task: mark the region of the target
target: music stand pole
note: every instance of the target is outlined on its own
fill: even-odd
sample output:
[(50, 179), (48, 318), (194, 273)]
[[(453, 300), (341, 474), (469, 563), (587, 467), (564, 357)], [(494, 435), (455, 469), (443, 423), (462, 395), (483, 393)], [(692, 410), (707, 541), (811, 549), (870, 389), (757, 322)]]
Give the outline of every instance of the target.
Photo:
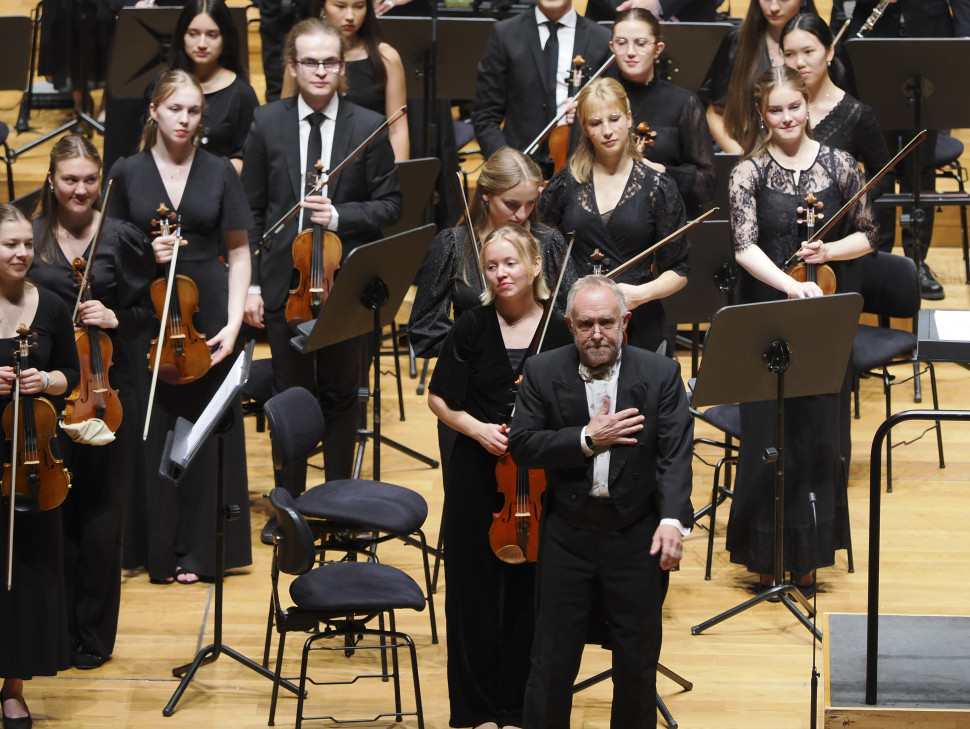
[[(201, 666), (216, 661), (220, 655), (224, 654), (265, 677), (275, 681), (275, 673), (228, 646), (224, 645), (222, 632), (225, 556), (225, 522), (238, 518), (241, 508), (237, 505), (227, 507), (225, 503), (225, 467), (226, 459), (225, 438), (234, 423), (234, 411), (227, 403), (238, 392), (238, 388), (227, 397), (221, 413), (210, 431), (202, 436), (201, 443), (210, 435), (216, 435), (218, 444), (215, 526), (215, 545), (216, 553), (214, 603), (213, 643), (199, 650), (192, 662), (172, 669), (173, 675), (182, 679), (162, 712), (167, 718), (173, 715), (176, 705)], [(174, 444), (183, 435), (182, 419), (168, 436), (160, 470), (162, 475), (178, 483), (185, 468), (173, 467), (170, 457)], [(298, 688), (288, 681), (281, 680), (280, 685), (295, 694), (299, 693)], [(246, 348), (250, 358), (253, 346), (251, 342)], [(241, 364), (248, 371), (248, 362)], [(240, 360), (248, 355), (244, 351)], [(206, 417), (204, 412), (199, 421)], [(220, 396), (217, 392), (214, 401)]]
[[(775, 445), (766, 449), (763, 455), (765, 462), (774, 464), (773, 515), (773, 574), (775, 585), (750, 599), (690, 629), (693, 636), (710, 627), (768, 600), (780, 602), (819, 640), (823, 636), (810, 619), (815, 611), (796, 585), (784, 582), (785, 456), (785, 398), (840, 392), (862, 304), (859, 294), (843, 294), (817, 298), (750, 304), (723, 308), (713, 319), (692, 400), (694, 406), (776, 400), (776, 424)], [(822, 340), (829, 345), (823, 352), (819, 345)], [(786, 387), (786, 375), (793, 376)], [(755, 365), (756, 360), (764, 364), (760, 368)]]

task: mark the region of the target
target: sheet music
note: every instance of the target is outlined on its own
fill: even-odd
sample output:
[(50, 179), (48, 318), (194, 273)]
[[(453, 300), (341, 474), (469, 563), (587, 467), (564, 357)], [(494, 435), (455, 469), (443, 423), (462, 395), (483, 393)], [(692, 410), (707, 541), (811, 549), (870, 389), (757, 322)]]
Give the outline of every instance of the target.
[(171, 459), (183, 466), (190, 460), (203, 441), (207, 437), (235, 394), (245, 382), (248, 376), (248, 365), (253, 349), (252, 341), (237, 358), (228, 374), (200, 416), (187, 432), (183, 443), (176, 443), (172, 450)]
[(970, 342), (970, 312), (966, 311), (938, 310), (934, 312), (933, 318), (939, 339), (945, 341), (963, 341)]

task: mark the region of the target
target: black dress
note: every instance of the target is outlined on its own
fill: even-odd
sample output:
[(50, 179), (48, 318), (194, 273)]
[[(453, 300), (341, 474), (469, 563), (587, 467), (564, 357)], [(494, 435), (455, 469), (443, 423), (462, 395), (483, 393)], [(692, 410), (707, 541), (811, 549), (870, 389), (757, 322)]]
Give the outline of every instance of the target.
[[(844, 509), (845, 495), (840, 450), (839, 395), (826, 395), (785, 400), (785, 569), (800, 575), (834, 564), (834, 551), (847, 547), (848, 529)], [(863, 185), (862, 173), (854, 159), (845, 152), (822, 146), (812, 166), (797, 177), (765, 153), (739, 163), (732, 172), (730, 183), (731, 223), (735, 251), (757, 244), (779, 269), (799, 247), (805, 233), (799, 231), (795, 211), (809, 192), (825, 204), (825, 210), (835, 211)], [(741, 441), (736, 485), (727, 534), (727, 546), (733, 562), (746, 565), (750, 571), (766, 574), (773, 572), (773, 511), (774, 465), (762, 462), (764, 448), (775, 445), (776, 403), (768, 401), (741, 404)], [(827, 237), (836, 241), (855, 231), (863, 231), (874, 246), (877, 238), (871, 208), (867, 202), (857, 205)], [(740, 303), (783, 299), (785, 295), (742, 271)], [(816, 493), (818, 520), (817, 560), (810, 519), (809, 491)], [(852, 283), (840, 274), (839, 263), (834, 264), (840, 292), (853, 291)]]
[[(619, 200), (612, 211), (599, 211), (593, 181), (579, 184), (568, 169), (561, 171), (548, 184), (539, 200), (540, 218), (561, 230), (574, 232), (576, 236), (572, 252), (573, 264), (581, 276), (591, 272), (592, 262), (591, 256), (597, 247), (607, 258), (603, 261), (606, 271), (623, 263), (683, 226), (686, 221), (684, 204), (673, 179), (641, 163), (635, 163)], [(682, 276), (689, 274), (689, 240), (682, 235), (616, 278), (618, 283), (639, 284), (653, 280), (663, 272), (671, 270)], [(628, 333), (630, 344), (655, 351), (665, 339), (665, 317), (662, 303), (655, 299), (634, 309)]]
[[(195, 382), (184, 385), (158, 384), (152, 411), (152, 420), (145, 452), (144, 498), (133, 498), (133, 528), (126, 530), (125, 567), (147, 565), (151, 579), (164, 580), (174, 575), (177, 567), (209, 577), (215, 574), (215, 494), (217, 467), (217, 439), (210, 438), (187, 470), (178, 488), (157, 474), (166, 435), (179, 415), (194, 422), (213, 396), (235, 359), (231, 355)], [(118, 161), (109, 176), (117, 181), (110, 216), (132, 221), (146, 236), (154, 237), (151, 222), (161, 201), (181, 216), (181, 234), (189, 243), (178, 251), (178, 272), (192, 278), (199, 291), (199, 305), (193, 321), (197, 331), (211, 338), (227, 323), (228, 274), (217, 254), (226, 231), (248, 230), (254, 224), (239, 177), (229, 162), (200, 150), (195, 153), (179, 209), (172, 206), (150, 151)], [(251, 561), (247, 476), (241, 402), (234, 404), (235, 419), (226, 441), (229, 457), (226, 471), (227, 503), (241, 506), (242, 518), (226, 523), (226, 568), (248, 565)], [(153, 337), (158, 332), (156, 323), (149, 328)], [(144, 373), (141, 386), (147, 388), (148, 375)], [(143, 346), (141, 358), (144, 362), (148, 348)], [(143, 485), (136, 481), (133, 490)]]
[[(468, 727), (494, 720), (499, 726), (521, 724), (524, 693), (530, 667), (530, 655), (534, 622), (535, 563), (512, 565), (499, 560), (488, 545), (492, 515), (502, 507), (494, 475), (497, 459), (470, 437), (458, 433), (445, 476), (444, 533), (447, 555), (445, 562), (448, 677), (451, 727)], [(509, 359), (517, 352), (507, 352), (493, 305), (469, 310), (458, 320), (442, 346), (429, 389), (455, 409), (465, 411), (485, 423), (509, 423), (515, 396), (515, 382), (525, 359), (514, 369)], [(562, 319), (553, 316), (543, 349), (547, 351), (571, 341)]]
[[(12, 589), (8, 591), (5, 583), (0, 588), (0, 677), (29, 679), (37, 675), (52, 675), (70, 666), (72, 646), (68, 636), (67, 611), (63, 577), (61, 507), (52, 510), (17, 514), (15, 518)], [(39, 288), (38, 308), (29, 327), (37, 336), (36, 345), (31, 348), (29, 365), (45, 371), (58, 370), (67, 377), (68, 392), (76, 386), (79, 378), (79, 368), (70, 313), (59, 299), (49, 291)], [(13, 366), (11, 350), (17, 347), (18, 339), (0, 339), (0, 366)], [(0, 552), (2, 580), (6, 578), (7, 552), (7, 501), (3, 500), (4, 527)], [(63, 396), (45, 396), (59, 413), (63, 407)], [(0, 398), (0, 414), (11, 401), (10, 397)], [(3, 440), (4, 461), (9, 463), (8, 444)]]
[(251, 85), (241, 77), (237, 75), (230, 85), (222, 89), (205, 94), (205, 107), (202, 117), (202, 135), (199, 147), (218, 156), (241, 159), (243, 155), (243, 146), (252, 122), (253, 112), (259, 105), (258, 99)]
[[(480, 305), (479, 296), (481, 292), (480, 278), (467, 242), (467, 231), (464, 226), (442, 230), (435, 236), (418, 276), (416, 294), (409, 321), (409, 338), (417, 357), (435, 358), (443, 341), (453, 326), (452, 308), (455, 322), (465, 312)], [(562, 235), (557, 230), (533, 223), (530, 233), (539, 241), (543, 259), (543, 272), (548, 285), (552, 287), (566, 248)], [(560, 295), (555, 304), (557, 314), (564, 314), (566, 294), (577, 277), (574, 267), (568, 263), (560, 289)]]
[(642, 122), (648, 123), (653, 134), (652, 141), (644, 150), (645, 159), (665, 165), (667, 174), (673, 178), (685, 203), (688, 216), (696, 218), (702, 204), (712, 199), (715, 190), (714, 143), (709, 130), (704, 109), (696, 95), (682, 88), (656, 77), (647, 84), (632, 82), (615, 73), (626, 91), (633, 115), (633, 130)]
[(348, 91), (343, 97), (353, 103), (381, 114), (385, 116), (386, 108), (385, 88), (377, 84), (375, 67), (372, 58), (368, 58), (352, 61), (346, 61), (345, 66), (345, 74), (348, 84)]
[[(121, 558), (122, 528), (126, 493), (133, 478), (133, 454), (137, 448), (139, 427), (133, 372), (136, 365), (134, 343), (155, 318), (144, 287), (132, 288), (131, 284), (146, 279), (145, 272), (154, 272), (154, 258), (143, 234), (130, 223), (106, 219), (92, 273), (91, 296), (113, 311), (120, 322), (116, 330), (102, 330), (109, 336), (113, 349), (109, 376), (111, 386), (116, 389), (124, 411), (114, 442), (100, 447), (75, 443), (65, 433), (60, 439), (64, 460), (72, 475), (72, 490), (61, 509), (65, 536), (65, 575), (71, 645), (81, 652), (105, 656), (112, 654), (116, 635), (121, 593)], [(79, 285), (72, 266), (57, 246), (55, 259), (49, 263), (36, 256), (29, 275), (35, 283), (55, 293), (71, 311), (76, 303)], [(41, 240), (44, 219), (33, 222), (35, 241)]]

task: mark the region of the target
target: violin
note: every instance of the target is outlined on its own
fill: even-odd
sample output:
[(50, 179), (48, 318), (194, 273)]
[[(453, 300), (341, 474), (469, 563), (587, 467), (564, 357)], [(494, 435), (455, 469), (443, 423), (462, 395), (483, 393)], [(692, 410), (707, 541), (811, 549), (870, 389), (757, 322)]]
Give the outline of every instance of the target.
[[(314, 223), (297, 235), (292, 244), (293, 268), (297, 278), (296, 286), (289, 291), (285, 314), (288, 323), (293, 329), (303, 322), (315, 319), (328, 298), (342, 255), (342, 245), (338, 236), (330, 231), (325, 231), (322, 225)], [(317, 176), (314, 186), (322, 189), (324, 176), (322, 164), (319, 160), (316, 164)]]
[(13, 400), (4, 410), (2, 421), (6, 440), (11, 441), (10, 458), (4, 465), (1, 490), (4, 497), (10, 497), (9, 508), (7, 588), (11, 588), (14, 527), (14, 513), (54, 509), (63, 502), (70, 487), (70, 475), (60, 458), (55, 457), (50, 446), (56, 435), (57, 413), (50, 401), (40, 396), (22, 394), (20, 390), (20, 373), (29, 368), (29, 350), (37, 336), (22, 323), (18, 329), (18, 345), (14, 352), (16, 379), (14, 385)]
[[(65, 400), (63, 423), (71, 425), (95, 418), (102, 420), (111, 432), (116, 432), (122, 420), (122, 407), (118, 391), (111, 387), (108, 372), (112, 364), (113, 345), (109, 336), (97, 327), (82, 327), (78, 307), (81, 302), (90, 298), (90, 287), (93, 282), (92, 271), (106, 215), (102, 215), (98, 223), (88, 259), (80, 257), (74, 259), (72, 267), (79, 284), (79, 292), (74, 312), (75, 338), (80, 364), (81, 378), (78, 385)], [(105, 195), (103, 210), (108, 210), (115, 180), (110, 180)]]
[[(821, 289), (824, 295), (830, 295), (836, 291), (836, 279), (833, 269), (826, 264), (812, 264), (801, 261), (787, 269), (786, 273), (797, 281), (816, 283)], [(805, 206), (797, 207), (797, 213), (805, 216), (798, 219), (798, 224), (805, 224), (807, 235), (806, 239), (810, 242), (815, 239), (815, 229), (817, 222), (824, 216), (820, 211), (825, 205), (816, 199), (811, 191), (805, 198)]]
[(653, 147), (655, 143), (655, 139), (657, 135), (656, 131), (652, 130), (647, 122), (643, 121), (638, 124), (636, 128), (635, 144), (638, 151), (641, 155), (645, 154), (648, 147)]
[[(567, 124), (554, 127), (548, 138), (549, 152), (554, 164), (554, 173), (561, 171), (566, 165), (571, 126)], [(567, 96), (572, 98), (577, 89), (583, 85), (586, 66), (584, 56), (578, 55), (572, 60), (572, 69), (567, 79)]]
[[(511, 564), (537, 561), (539, 528), (542, 506), (542, 497), (546, 489), (545, 470), (521, 468), (515, 463), (508, 451), (499, 458), (495, 468), (495, 474), (498, 492), (503, 499), (503, 507), (493, 514), (493, 520), (489, 533), (489, 543), (494, 553), (501, 561)], [(538, 328), (540, 332), (529, 355), (540, 352), (570, 257), (574, 240), (571, 236), (567, 249), (558, 269), (552, 293), (548, 301)], [(522, 380), (521, 374), (514, 385), (518, 387)]]
[[(159, 379), (167, 384), (174, 385), (190, 383), (204, 376), (211, 367), (211, 353), (204, 334), (198, 332), (192, 324), (192, 317), (198, 310), (199, 293), (195, 282), (189, 277), (176, 273), (179, 246), (177, 242), (172, 251), (172, 258), (168, 265), (167, 277), (156, 279), (150, 286), (151, 299), (160, 325), (158, 337), (152, 340), (149, 355), (149, 366), (153, 372), (143, 439), (147, 436), (156, 386)], [(160, 236), (181, 235), (177, 216), (162, 203), (157, 210), (160, 218), (151, 220), (153, 228), (157, 228)]]

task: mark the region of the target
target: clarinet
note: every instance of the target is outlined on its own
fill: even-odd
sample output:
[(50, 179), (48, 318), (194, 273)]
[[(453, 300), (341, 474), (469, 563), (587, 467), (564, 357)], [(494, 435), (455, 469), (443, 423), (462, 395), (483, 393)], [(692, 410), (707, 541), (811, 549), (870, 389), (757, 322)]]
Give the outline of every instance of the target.
[(857, 38), (863, 38), (872, 31), (874, 26), (882, 16), (890, 3), (886, 0), (880, 0), (864, 23), (856, 33)]

